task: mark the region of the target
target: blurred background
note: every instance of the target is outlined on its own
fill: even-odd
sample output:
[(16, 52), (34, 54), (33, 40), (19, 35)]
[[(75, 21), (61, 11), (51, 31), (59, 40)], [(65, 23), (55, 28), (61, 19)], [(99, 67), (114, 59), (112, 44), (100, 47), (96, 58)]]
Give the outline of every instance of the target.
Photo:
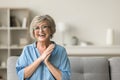
[(39, 15), (43, 15), (47, 14), (51, 16), (55, 21), (57, 30), (52, 40), (53, 40), (57, 43), (66, 47), (68, 54), (68, 55), (93, 56), (118, 56), (120, 53), (120, 0), (0, 0), (0, 80), (7, 80), (7, 61), (8, 57), (13, 56), (19, 56), (24, 46), (32, 41), (29, 37), (30, 37), (29, 32), (29, 25), (34, 16)]
[[(120, 45), (120, 36), (119, 38), (120, 30), (120, 1), (118, 0), (58, 0), (60, 1), (56, 0), (0, 0), (0, 7), (8, 7), (18, 8), (16, 7), (22, 8), (26, 8), (30, 9), (30, 20), (36, 15), (40, 15), (47, 14), (51, 15), (54, 19), (56, 23), (62, 22), (66, 26), (68, 27), (68, 32), (67, 30), (64, 34), (64, 42), (66, 45), (70, 45), (71, 38), (75, 36), (76, 37), (79, 39), (79, 44), (82, 40), (82, 42), (87, 42), (91, 43), (95, 45), (106, 45), (106, 33), (109, 28), (113, 30), (114, 32), (114, 44), (116, 45)], [(61, 34), (59, 30), (57, 30), (57, 32), (54, 37), (54, 40), (58, 42), (59, 43), (61, 43)]]

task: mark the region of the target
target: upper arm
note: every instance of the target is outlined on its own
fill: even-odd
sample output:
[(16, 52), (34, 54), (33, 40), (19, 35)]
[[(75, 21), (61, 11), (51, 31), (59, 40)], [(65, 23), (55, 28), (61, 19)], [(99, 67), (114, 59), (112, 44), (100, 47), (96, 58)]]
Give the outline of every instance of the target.
[(69, 58), (68, 59), (67, 53), (65, 49), (64, 50), (63, 48), (61, 57), (61, 61), (60, 65), (61, 63), (60, 68), (62, 75), (62, 80), (70, 80), (71, 70)]
[(27, 56), (26, 58), (27, 54), (27, 48), (25, 47), (22, 52), (22, 53), (18, 59), (16, 63), (16, 71), (18, 76), (20, 80), (23, 80), (24, 78), (24, 69), (27, 65)]

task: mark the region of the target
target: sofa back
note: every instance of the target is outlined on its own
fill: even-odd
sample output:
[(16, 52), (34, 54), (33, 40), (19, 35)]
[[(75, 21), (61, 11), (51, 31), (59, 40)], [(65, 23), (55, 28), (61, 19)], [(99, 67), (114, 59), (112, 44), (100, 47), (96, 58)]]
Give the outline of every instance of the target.
[(100, 57), (69, 57), (71, 65), (72, 74), (71, 78), (73, 78), (70, 80), (110, 80), (109, 69), (109, 63), (107, 59), (108, 58)]
[[(120, 57), (114, 57), (107, 59), (109, 58), (101, 57), (83, 57), (71, 56), (69, 57), (70, 61), (72, 74), (71, 76), (71, 80), (120, 80)], [(7, 63), (7, 80), (18, 80), (18, 78), (16, 72), (15, 65), (16, 67), (16, 60), (19, 58), (16, 56), (12, 56), (8, 58)]]

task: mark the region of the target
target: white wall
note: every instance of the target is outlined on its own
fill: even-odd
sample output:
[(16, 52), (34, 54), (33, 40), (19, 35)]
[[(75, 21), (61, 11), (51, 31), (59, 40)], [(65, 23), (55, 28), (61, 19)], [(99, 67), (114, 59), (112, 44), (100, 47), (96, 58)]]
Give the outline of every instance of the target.
[[(119, 44), (120, 46), (120, 36), (119, 38), (120, 32), (120, 0), (0, 0), (0, 7), (25, 7), (30, 9), (31, 11), (31, 18), (36, 15), (49, 14), (55, 19), (56, 23), (59, 22), (63, 22), (71, 27), (73, 27), (72, 28), (69, 34), (71, 36), (75, 35), (76, 36), (80, 39), (78, 40), (88, 41), (93, 43), (97, 45), (105, 45), (106, 41), (106, 32), (107, 28), (113, 28), (115, 32), (115, 44)], [(58, 31), (57, 32), (55, 35), (54, 39), (59, 43), (61, 42), (61, 36)], [(67, 42), (68, 36), (64, 36), (67, 37), (66, 40)]]

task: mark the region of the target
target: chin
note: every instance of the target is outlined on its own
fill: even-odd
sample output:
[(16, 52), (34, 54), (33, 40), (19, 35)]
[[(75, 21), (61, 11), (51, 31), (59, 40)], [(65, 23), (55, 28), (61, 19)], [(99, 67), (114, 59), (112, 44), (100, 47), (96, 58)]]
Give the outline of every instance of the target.
[(38, 39), (38, 41), (43, 42), (47, 41), (43, 39)]
[(38, 38), (38, 41), (43, 42), (47, 41), (47, 38)]

